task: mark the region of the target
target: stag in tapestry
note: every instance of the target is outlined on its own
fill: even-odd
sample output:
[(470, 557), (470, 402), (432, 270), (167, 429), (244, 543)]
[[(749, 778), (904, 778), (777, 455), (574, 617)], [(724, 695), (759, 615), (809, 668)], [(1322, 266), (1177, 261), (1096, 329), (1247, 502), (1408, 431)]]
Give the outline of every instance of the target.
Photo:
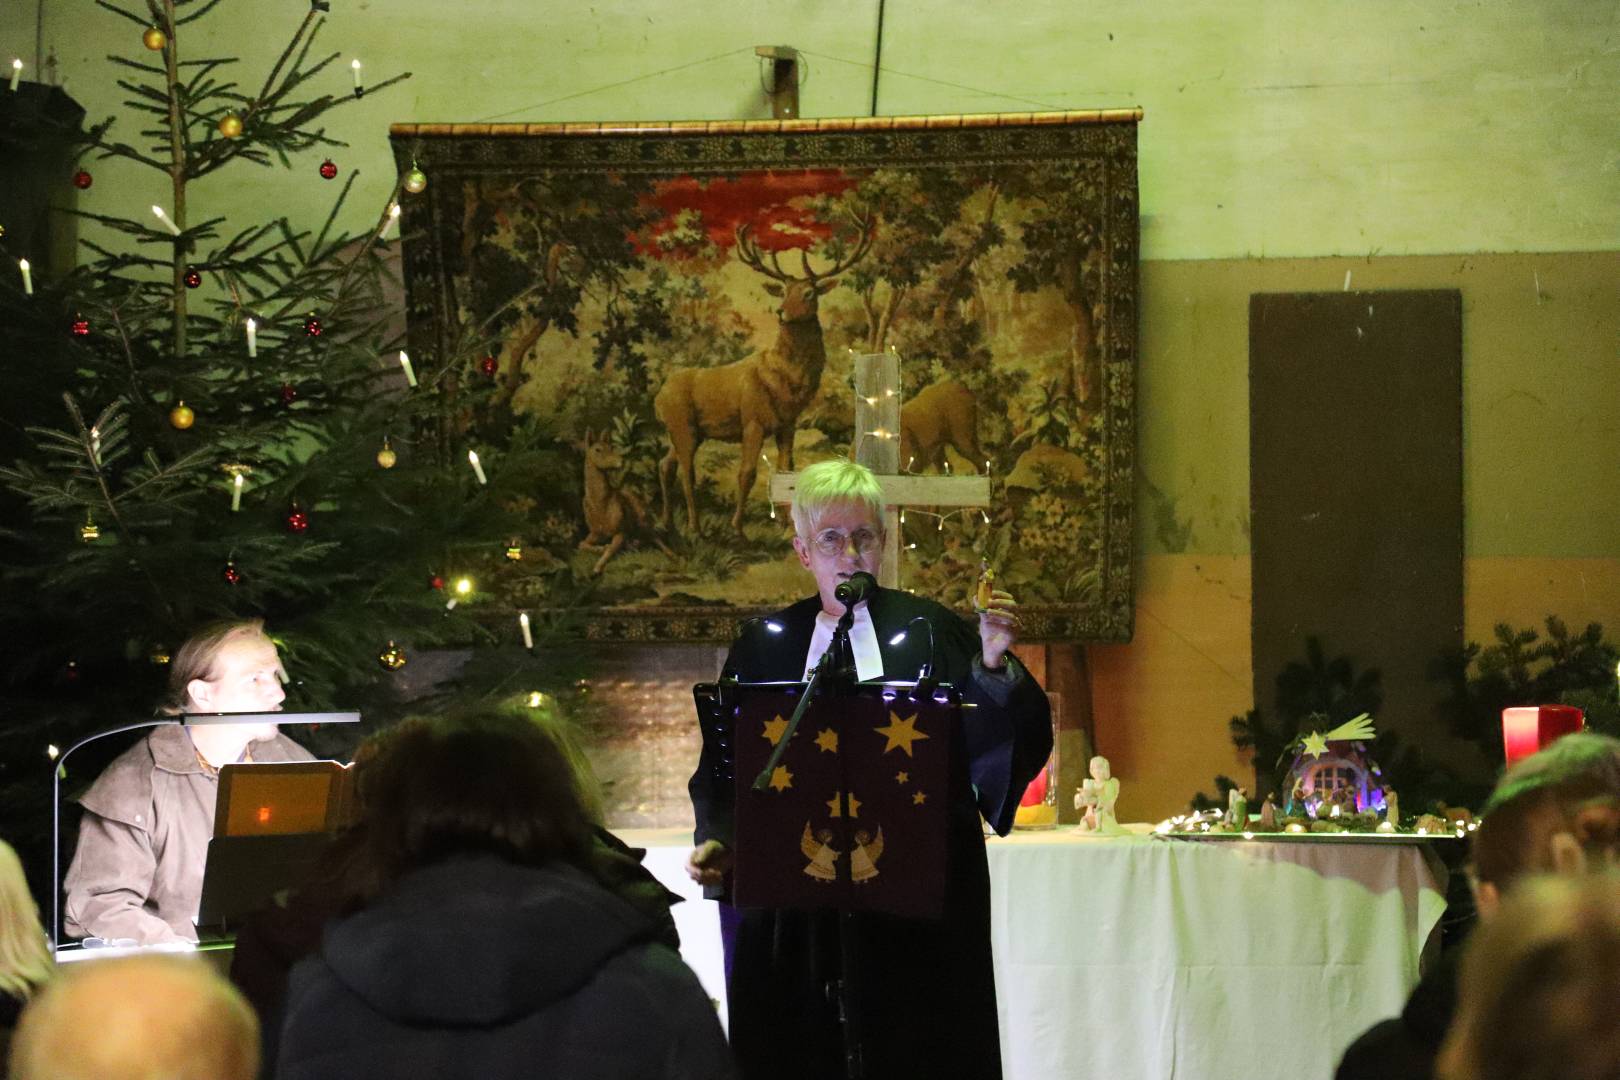
[(861, 236), (852, 254), (817, 273), (807, 252), (800, 250), (801, 274), (783, 269), (776, 250), (763, 257), (751, 223), (737, 226), (735, 250), (741, 262), (764, 277), (763, 290), (780, 301), (775, 310), (779, 330), (771, 345), (754, 356), (715, 368), (683, 367), (671, 370), (654, 399), (654, 410), (665, 430), (671, 448), (659, 467), (664, 527), (671, 526), (670, 476), (678, 467), (689, 533), (698, 531), (693, 490), (696, 447), (707, 438), (740, 443), (736, 506), (730, 525), (742, 537), (745, 500), (753, 487), (763, 440), (770, 436), (775, 444), (777, 470), (792, 471), (799, 416), (818, 391), (827, 356), (818, 299), (837, 285), (837, 276), (860, 262), (869, 249), (873, 228), (871, 217), (857, 220)]
[[(906, 519), (904, 586), (951, 601), (965, 600), (983, 558), (1030, 604), (1098, 605), (1111, 486), (1123, 482), (1108, 449), (1121, 434), (1106, 423), (1111, 324), (1135, 314), (1112, 311), (1110, 295), (1134, 295), (1134, 282), (1116, 286), (1112, 242), (1134, 258), (1135, 236), (1110, 238), (1105, 217), (1105, 161), (1077, 159), (772, 170), (551, 172), (513, 181), (465, 180), (463, 208), (445, 218), (448, 283), (457, 334), (496, 361), (462, 374), (457, 416), (483, 445), (507, 446), (536, 526), (533, 538), (614, 608), (774, 605), (797, 596), (799, 572), (788, 547), (791, 524), (769, 501), (769, 474), (851, 452), (856, 443), (853, 356), (894, 349), (902, 360), (901, 463), (912, 472), (990, 472), (992, 506), (940, 517), (923, 507)], [(543, 603), (542, 583), (511, 587), (519, 602)]]

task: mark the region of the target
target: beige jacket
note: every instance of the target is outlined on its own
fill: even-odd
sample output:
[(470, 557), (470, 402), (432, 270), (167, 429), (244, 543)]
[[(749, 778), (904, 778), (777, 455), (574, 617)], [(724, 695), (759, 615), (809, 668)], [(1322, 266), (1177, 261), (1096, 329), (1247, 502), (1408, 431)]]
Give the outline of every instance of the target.
[[(63, 885), (66, 892), (64, 927), (69, 936), (133, 939), (142, 944), (197, 940), (193, 922), (199, 906), (208, 842), (213, 833), (218, 775), (202, 765), (188, 732), (179, 725), (157, 728), (110, 764), (79, 801), (84, 808), (77, 849)], [(262, 762), (313, 760), (313, 755), (280, 734), (249, 745), (251, 760)]]

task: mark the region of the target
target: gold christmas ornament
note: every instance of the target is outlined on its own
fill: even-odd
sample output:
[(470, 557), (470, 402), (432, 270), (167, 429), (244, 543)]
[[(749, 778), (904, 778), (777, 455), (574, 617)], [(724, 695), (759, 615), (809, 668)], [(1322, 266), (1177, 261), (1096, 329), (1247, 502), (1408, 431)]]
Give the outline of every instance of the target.
[(165, 645), (160, 644), (155, 644), (148, 656), (149, 662), (155, 666), (165, 666), (171, 663), (171, 656)]
[(406, 173), (403, 183), (404, 188), (408, 193), (419, 194), (424, 190), (428, 183), (428, 179), (425, 173), (413, 164), (412, 168)]
[(514, 538), (507, 545), (505, 551), (505, 556), (508, 560), (515, 561), (520, 561), (523, 556), (523, 552), (520, 540)]
[(81, 526), (80, 531), (81, 541), (87, 543), (97, 540), (100, 536), (100, 530), (91, 517), (87, 515), (85, 523)]
[(182, 400), (172, 409), (169, 415), (169, 420), (172, 426), (179, 430), (186, 430), (192, 427), (195, 421), (195, 412)]
[(164, 31), (156, 26), (148, 27), (143, 33), (142, 40), (146, 48), (152, 51), (160, 51), (164, 49), (168, 40)]
[(218, 123), (218, 129), (224, 137), (233, 139), (239, 137), (243, 131), (243, 121), (236, 113), (226, 113)]
[(378, 660), (382, 667), (389, 671), (398, 671), (406, 665), (407, 659), (405, 654), (394, 641), (390, 640), (385, 648), (378, 656)]
[(390, 445), (389, 441), (386, 437), (383, 444), (376, 456), (376, 462), (382, 469), (392, 469), (397, 462), (397, 455)]

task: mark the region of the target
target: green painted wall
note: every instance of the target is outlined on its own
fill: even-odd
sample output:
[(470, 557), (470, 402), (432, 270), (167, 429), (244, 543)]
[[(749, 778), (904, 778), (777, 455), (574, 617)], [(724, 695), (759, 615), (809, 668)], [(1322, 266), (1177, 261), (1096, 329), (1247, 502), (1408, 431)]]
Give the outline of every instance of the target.
[(1233, 555), (1248, 552), (1248, 296), (1255, 292), (1350, 290), (1456, 288), (1462, 292), (1465, 549), (1469, 557), (1532, 556), (1566, 558), (1620, 556), (1620, 516), (1609, 512), (1620, 496), (1620, 252), (1599, 253), (1149, 262), (1143, 265), (1139, 410), (1139, 548), (1146, 553), (1204, 552)]
[[(1620, 242), (1620, 4), (1613, 0), (1501, 0), (1445, 4), (1390, 0), (1054, 0), (915, 0), (887, 5), (878, 109), (886, 115), (1143, 105), (1141, 140), (1144, 258), (1168, 259), (1609, 249)], [(705, 0), (535, 4), (526, 0), (337, 0), (320, 42), (343, 56), (322, 78), (337, 93), (348, 88), (348, 58), (359, 56), (372, 76), (408, 68), (416, 77), (394, 93), (362, 101), (337, 122), (353, 147), (335, 153), (341, 164), (362, 169), (374, 200), (388, 190), (387, 123), (398, 121), (733, 118), (766, 116), (753, 45), (788, 43), (807, 53), (804, 116), (864, 115), (870, 110), (877, 0)], [(136, 28), (82, 0), (44, 0), (43, 40), (56, 50), (65, 84), (95, 117), (108, 114), (120, 99), (104, 54), (145, 57)], [(305, 5), (227, 0), (217, 34), (188, 38), (187, 52), (251, 53), (238, 68), (245, 84), (262, 77)], [(208, 193), (225, 213), (270, 204), (312, 215), (330, 193), (316, 181), (310, 160), (307, 183), (223, 181)], [(34, 1), (14, 0), (0, 29), (0, 56), (34, 57)], [(120, 179), (93, 189), (93, 210), (119, 197), (143, 205), (162, 194), (163, 183)]]

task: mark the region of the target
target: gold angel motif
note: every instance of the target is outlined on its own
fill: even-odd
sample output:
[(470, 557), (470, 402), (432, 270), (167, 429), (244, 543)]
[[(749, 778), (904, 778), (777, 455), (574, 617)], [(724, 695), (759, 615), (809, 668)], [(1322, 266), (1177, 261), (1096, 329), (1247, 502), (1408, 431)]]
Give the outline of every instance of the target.
[(881, 825), (874, 840), (866, 830), (857, 831), (855, 835), (856, 846), (851, 854), (851, 870), (852, 880), (856, 883), (863, 883), (878, 875), (880, 871), (876, 868), (876, 862), (883, 855), (884, 842)]
[(810, 825), (807, 821), (801, 840), (801, 851), (810, 861), (803, 872), (819, 881), (832, 881), (836, 879), (835, 862), (841, 853), (831, 845), (832, 833), (830, 829), (821, 829), (819, 834), (813, 833)]

